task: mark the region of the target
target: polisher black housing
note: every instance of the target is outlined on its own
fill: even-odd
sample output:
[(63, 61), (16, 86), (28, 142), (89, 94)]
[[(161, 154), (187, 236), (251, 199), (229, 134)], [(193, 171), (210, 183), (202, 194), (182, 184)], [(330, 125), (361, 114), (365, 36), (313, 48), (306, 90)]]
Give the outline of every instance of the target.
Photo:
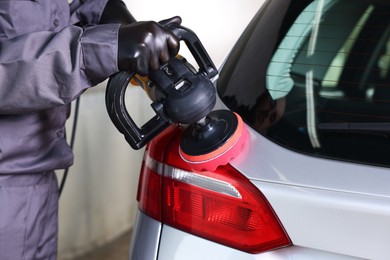
[(228, 110), (216, 110), (207, 115), (204, 124), (199, 123), (193, 124), (186, 128), (182, 136), (180, 144), (181, 151), (190, 156), (198, 156), (208, 154), (218, 149), (225, 144), (234, 133), (237, 130), (238, 122), (237, 116), (232, 112)]

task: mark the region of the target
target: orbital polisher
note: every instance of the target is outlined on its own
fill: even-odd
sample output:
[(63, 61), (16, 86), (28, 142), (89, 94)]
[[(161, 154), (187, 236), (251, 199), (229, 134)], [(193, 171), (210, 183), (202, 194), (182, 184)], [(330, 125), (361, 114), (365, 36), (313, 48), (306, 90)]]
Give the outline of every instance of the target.
[[(177, 124), (185, 128), (180, 143), (179, 152), (182, 159), (194, 170), (215, 170), (218, 166), (226, 164), (241, 152), (248, 137), (247, 129), (240, 116), (228, 110), (218, 110), (212, 111), (216, 102), (216, 91), (212, 81), (219, 73), (205, 49), (194, 32), (185, 27), (171, 24), (166, 27), (177, 36), (180, 41), (184, 41), (199, 67), (198, 71), (183, 57), (179, 55), (173, 57), (157, 71), (153, 71), (144, 77), (132, 72), (120, 72), (110, 77), (106, 90), (106, 105), (108, 113), (113, 123), (122, 134), (133, 149), (140, 149), (171, 124)], [(127, 111), (125, 103), (125, 92), (130, 82), (142, 87), (152, 101), (151, 106), (157, 114), (141, 127), (137, 126)]]

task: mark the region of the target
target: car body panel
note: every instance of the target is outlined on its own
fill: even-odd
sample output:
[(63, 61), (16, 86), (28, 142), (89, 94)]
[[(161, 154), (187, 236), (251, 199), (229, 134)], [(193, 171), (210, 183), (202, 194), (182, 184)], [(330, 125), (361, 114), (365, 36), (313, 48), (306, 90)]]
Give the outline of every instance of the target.
[(365, 195), (312, 188), (255, 181), (256, 185), (265, 195), (275, 211), (294, 244), (295, 245), (369, 259), (387, 259), (390, 254), (390, 250), (388, 246), (388, 235), (390, 231), (389, 219), (390, 215), (390, 201), (388, 198)]
[[(247, 176), (265, 195), (274, 209), (290, 237), (294, 245), (313, 248), (371, 259), (387, 259), (390, 254), (390, 250), (388, 246), (388, 234), (390, 234), (390, 191), (389, 187), (390, 179), (390, 171), (386, 168), (378, 167), (331, 160), (300, 154), (277, 145), (260, 135), (252, 131), (249, 155), (241, 156), (232, 161), (232, 165)], [(261, 172), (257, 169), (261, 166)]]
[[(252, 180), (263, 180), (289, 185), (332, 190), (340, 192), (345, 192), (369, 195), (372, 196), (390, 198), (390, 170), (387, 168), (333, 160), (303, 154), (287, 149), (272, 142), (252, 130), (248, 127), (251, 133), (250, 136), (249, 149), (244, 156), (240, 156), (230, 163)], [(261, 167), (261, 173), (257, 170)]]
[(148, 260), (157, 259), (158, 249), (160, 240), (160, 236), (162, 225), (161, 223), (149, 217), (138, 210), (137, 213), (133, 231), (130, 245), (129, 255), (129, 259)]
[(161, 260), (200, 260), (198, 259), (207, 260), (273, 260), (287, 259), (328, 260), (356, 260), (357, 258), (307, 248), (295, 246), (289, 246), (281, 249), (259, 254), (250, 254), (221, 245), (189, 234), (170, 227), (165, 224), (162, 231), (162, 236), (158, 259)]

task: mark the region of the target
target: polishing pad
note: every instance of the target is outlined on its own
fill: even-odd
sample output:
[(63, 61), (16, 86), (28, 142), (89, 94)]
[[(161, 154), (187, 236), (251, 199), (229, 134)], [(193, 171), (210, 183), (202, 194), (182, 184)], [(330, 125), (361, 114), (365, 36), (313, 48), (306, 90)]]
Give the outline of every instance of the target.
[(205, 119), (205, 122), (201, 124), (198, 123), (190, 125), (185, 129), (180, 142), (179, 153), (181, 157), (193, 170), (200, 171), (204, 170), (213, 171), (219, 166), (227, 164), (241, 152), (249, 137), (247, 129), (240, 116), (237, 114), (228, 110), (215, 110), (208, 115)]

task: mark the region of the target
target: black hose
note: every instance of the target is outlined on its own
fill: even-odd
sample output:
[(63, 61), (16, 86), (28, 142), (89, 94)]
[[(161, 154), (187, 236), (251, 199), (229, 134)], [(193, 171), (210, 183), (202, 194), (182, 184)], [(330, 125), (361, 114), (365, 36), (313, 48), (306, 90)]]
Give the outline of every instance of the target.
[[(80, 98), (81, 97), (77, 98), (75, 106), (74, 117), (71, 136), (70, 145), (70, 146), (73, 151), (75, 139), (77, 126), (78, 117), (79, 111)], [(69, 169), (69, 167), (67, 167), (64, 172), (59, 189), (59, 197), (60, 197), (64, 187), (67, 177)]]

